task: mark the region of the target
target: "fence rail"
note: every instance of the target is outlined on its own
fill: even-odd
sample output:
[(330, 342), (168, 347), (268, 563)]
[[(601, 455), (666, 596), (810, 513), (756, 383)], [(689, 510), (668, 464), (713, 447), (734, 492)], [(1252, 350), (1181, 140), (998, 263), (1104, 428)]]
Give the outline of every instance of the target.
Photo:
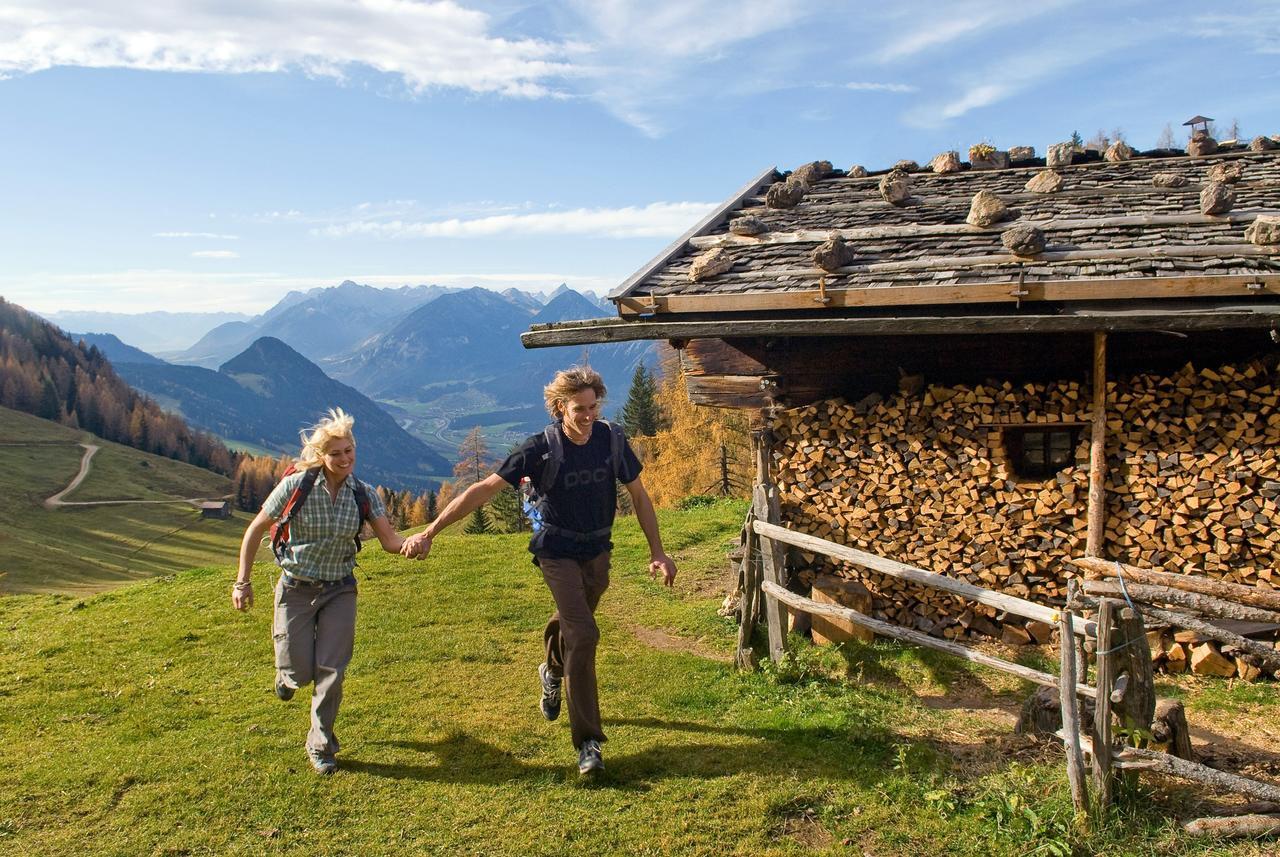
[[(1026, 618), (1054, 626), (1059, 624), (1061, 611), (1025, 599), (986, 589), (883, 557), (756, 519), (753, 524), (755, 532), (763, 537), (845, 561), (873, 571), (941, 590)], [(1096, 633), (1091, 623), (1071, 622), (1073, 633), (1080, 636), (1092, 636)]]

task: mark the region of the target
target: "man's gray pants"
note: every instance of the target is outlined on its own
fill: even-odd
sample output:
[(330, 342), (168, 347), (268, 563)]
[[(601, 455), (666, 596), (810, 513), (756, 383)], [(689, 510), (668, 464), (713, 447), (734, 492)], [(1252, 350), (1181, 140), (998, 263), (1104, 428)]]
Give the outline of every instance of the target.
[(357, 588), (354, 583), (330, 586), (287, 586), (282, 576), (276, 588), (273, 633), (278, 684), (297, 689), (314, 682), (311, 709), (311, 724), (306, 746), (329, 756), (339, 751), (339, 742), (333, 730), (341, 700), (345, 671), (352, 657), (355, 631)]

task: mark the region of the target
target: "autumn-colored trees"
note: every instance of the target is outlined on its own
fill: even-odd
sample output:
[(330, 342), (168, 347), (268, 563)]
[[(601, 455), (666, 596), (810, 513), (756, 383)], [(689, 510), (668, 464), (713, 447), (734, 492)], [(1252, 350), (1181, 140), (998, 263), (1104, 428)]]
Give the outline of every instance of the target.
[(738, 411), (693, 405), (688, 399), (678, 357), (673, 351), (667, 351), (661, 362), (661, 378), (655, 396), (659, 414), (658, 429), (652, 438), (632, 437), (632, 445), (644, 464), (644, 483), (656, 506), (673, 506), (689, 495), (748, 496), (751, 483), (749, 430), (746, 417)]
[(192, 430), (180, 416), (164, 412), (153, 400), (136, 392), (117, 376), (109, 362), (96, 347), (73, 342), (58, 329), (20, 307), (0, 299), (0, 405), (86, 430), (102, 438), (229, 475), (234, 474), (238, 458), (211, 435)]

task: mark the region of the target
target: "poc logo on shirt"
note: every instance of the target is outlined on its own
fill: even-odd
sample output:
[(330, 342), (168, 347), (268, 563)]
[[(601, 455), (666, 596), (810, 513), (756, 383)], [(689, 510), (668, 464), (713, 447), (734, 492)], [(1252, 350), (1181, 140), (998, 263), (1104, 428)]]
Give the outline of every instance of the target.
[(564, 485), (566, 489), (607, 481), (612, 478), (612, 469), (608, 467), (600, 467), (593, 470), (583, 470), (564, 473), (563, 477)]

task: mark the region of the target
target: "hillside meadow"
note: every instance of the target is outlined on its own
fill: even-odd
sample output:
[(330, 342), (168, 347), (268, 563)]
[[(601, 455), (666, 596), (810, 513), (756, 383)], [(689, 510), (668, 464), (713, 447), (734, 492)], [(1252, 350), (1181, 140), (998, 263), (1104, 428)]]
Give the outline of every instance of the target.
[[(229, 607), (230, 561), (138, 583), (89, 597), (19, 596), (0, 599), (0, 747), (0, 855), (449, 854), (527, 855), (917, 854), (1264, 854), (1268, 845), (1192, 843), (1178, 830), (1172, 815), (1191, 811), (1191, 796), (1175, 787), (1165, 797), (1143, 787), (1095, 834), (1074, 827), (1059, 750), (1012, 734), (1006, 714), (1030, 689), (1009, 678), (939, 656), (884, 644), (814, 650), (799, 639), (787, 664), (743, 675), (729, 665), (736, 627), (715, 613), (727, 585), (725, 551), (734, 543), (744, 508), (726, 503), (661, 516), (668, 548), (682, 566), (676, 588), (667, 591), (647, 578), (644, 540), (632, 518), (619, 524), (612, 585), (602, 602), (600, 671), (607, 771), (595, 782), (578, 779), (565, 719), (548, 724), (537, 710), (536, 668), (550, 599), (518, 536), (445, 534), (427, 562), (412, 563), (369, 548), (361, 555), (360, 628), (338, 730), (343, 742), (339, 773), (328, 779), (312, 774), (301, 750), (307, 719), (305, 695), (283, 704), (271, 692), (269, 565), (254, 569), (260, 602), (246, 615)], [(1227, 719), (1278, 709), (1274, 688), (1215, 685), (1211, 693), (1192, 683), (1180, 688), (1194, 719), (1219, 710)]]
[[(136, 450), (20, 412), (0, 407), (0, 489), (6, 501), (0, 505), (0, 593), (68, 592), (91, 593), (127, 582), (233, 558), (247, 519), (242, 513), (229, 520), (202, 519), (198, 510), (181, 498), (226, 496), (231, 490), (231, 480), (207, 470)], [(86, 480), (62, 499), (69, 503), (110, 500), (147, 501), (141, 503), (45, 508), (44, 500), (66, 487), (78, 472), (84, 452), (81, 441), (99, 445)]]

